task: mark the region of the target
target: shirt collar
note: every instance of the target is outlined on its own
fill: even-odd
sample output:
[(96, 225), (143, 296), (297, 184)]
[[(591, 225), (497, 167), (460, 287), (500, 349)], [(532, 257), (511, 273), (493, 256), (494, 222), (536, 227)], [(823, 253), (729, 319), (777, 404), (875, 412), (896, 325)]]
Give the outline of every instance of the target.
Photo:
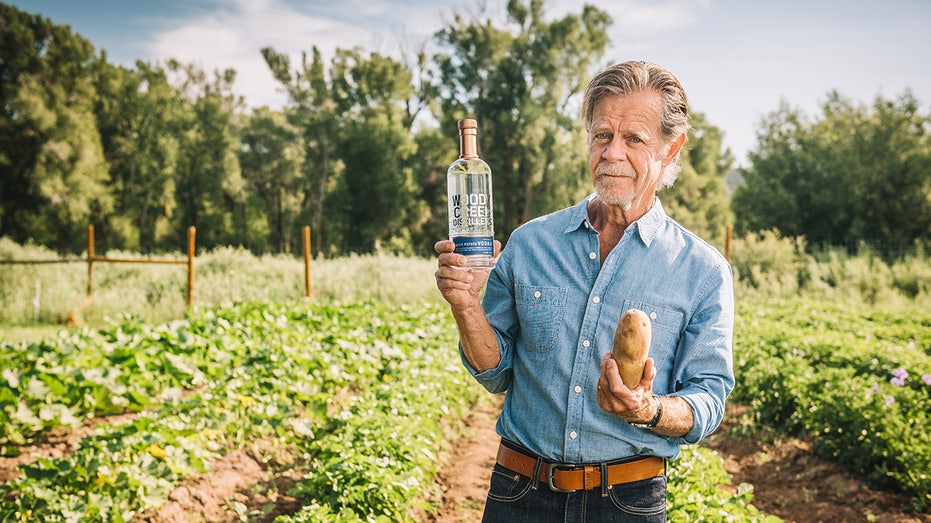
[[(643, 216), (628, 227), (626, 231), (636, 232), (648, 248), (654, 238), (655, 238), (667, 217), (663, 207), (658, 197), (656, 197), (652, 208)], [(565, 233), (573, 232), (583, 227), (587, 229), (593, 229), (588, 217), (588, 204), (596, 195), (592, 194), (570, 210), (569, 219)]]
[(655, 197), (654, 204), (652, 208), (642, 217), (631, 225), (628, 230), (632, 227), (637, 227), (637, 231), (641, 239), (648, 248), (652, 241), (656, 236), (665, 222), (667, 217), (663, 207), (658, 197)]

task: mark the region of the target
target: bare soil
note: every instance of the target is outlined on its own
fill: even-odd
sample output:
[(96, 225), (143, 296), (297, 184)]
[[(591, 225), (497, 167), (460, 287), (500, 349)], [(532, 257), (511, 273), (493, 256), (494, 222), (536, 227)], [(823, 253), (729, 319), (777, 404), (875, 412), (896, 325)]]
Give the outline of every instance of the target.
[[(931, 523), (931, 514), (914, 514), (906, 511), (910, 498), (896, 493), (871, 490), (830, 461), (816, 456), (809, 442), (799, 439), (770, 437), (757, 431), (752, 439), (735, 430), (746, 411), (746, 407), (730, 406), (724, 425), (705, 443), (721, 455), (734, 484), (720, 488), (734, 489), (743, 482), (753, 486), (753, 504), (765, 513), (777, 516), (789, 523)], [(288, 489), (302, 479), (299, 473), (292, 471), (290, 450), (257, 443), (250, 448), (228, 454), (208, 473), (189, 478), (172, 492), (167, 503), (158, 510), (151, 510), (136, 517), (135, 522), (158, 523), (239, 522), (246, 513), (250, 522), (269, 523), (280, 514), (292, 514), (300, 508), (302, 501), (287, 495)], [(480, 521), (490, 474), (498, 443), (494, 428), (500, 402), (484, 402), (470, 415), (460, 438), (452, 447), (447, 465), (436, 481), (443, 494), (442, 504), (437, 513), (418, 516), (424, 523), (471, 523)], [(0, 484), (18, 476), (17, 467), (40, 456), (62, 456), (76, 448), (77, 441), (94, 429), (90, 426), (82, 429), (52, 433), (43, 443), (22, 447), (20, 456), (0, 459)]]
[(751, 438), (734, 429), (740, 424), (748, 407), (729, 404), (727, 415), (719, 430), (705, 442), (725, 460), (725, 468), (731, 476), (733, 484), (727, 488), (733, 489), (742, 482), (753, 486), (753, 504), (764, 513), (777, 516), (791, 523), (850, 523), (859, 522), (882, 523), (931, 523), (931, 513), (918, 514), (910, 513), (907, 508), (911, 499), (907, 496), (893, 492), (872, 490), (863, 484), (854, 476), (841, 469), (835, 462), (818, 456), (814, 451), (810, 441), (796, 438), (780, 438), (757, 429)]

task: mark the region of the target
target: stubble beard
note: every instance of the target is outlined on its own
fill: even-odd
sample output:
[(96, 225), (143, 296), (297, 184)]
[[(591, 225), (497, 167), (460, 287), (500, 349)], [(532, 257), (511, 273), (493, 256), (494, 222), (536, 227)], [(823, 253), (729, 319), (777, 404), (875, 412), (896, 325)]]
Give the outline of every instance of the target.
[[(628, 172), (616, 164), (601, 162), (596, 166), (594, 187), (596, 198), (608, 205), (618, 207), (628, 212), (632, 207), (635, 196), (633, 184), (637, 178), (636, 174)], [(616, 178), (616, 176), (621, 176), (627, 179)], [(621, 185), (630, 184), (629, 188)]]

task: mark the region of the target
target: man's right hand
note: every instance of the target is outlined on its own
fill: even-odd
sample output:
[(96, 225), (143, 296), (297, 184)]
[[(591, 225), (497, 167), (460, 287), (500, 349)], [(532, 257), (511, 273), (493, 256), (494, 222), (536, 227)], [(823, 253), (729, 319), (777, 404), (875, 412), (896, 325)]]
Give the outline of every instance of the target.
[[(438, 254), (438, 268), (435, 274), (437, 286), (444, 298), (450, 305), (459, 333), (462, 350), (466, 358), (475, 370), (480, 372), (497, 367), (500, 362), (500, 350), (495, 332), (488, 321), (481, 304), (480, 294), (486, 283), (490, 273), (490, 269), (468, 268), (463, 267), (466, 261), (465, 256), (454, 253), (455, 245), (452, 240), (443, 240), (435, 243), (435, 249)], [(494, 241), (494, 253), (496, 257), (501, 249), (501, 242)]]
[[(455, 243), (451, 240), (443, 240), (436, 242), (434, 247), (438, 255), (438, 268), (435, 275), (437, 286), (446, 301), (456, 310), (461, 310), (480, 305), (480, 293), (487, 281), (491, 269), (469, 268), (465, 267), (466, 260), (465, 256), (455, 253)], [(495, 257), (499, 252), (502, 244), (496, 240), (494, 244)]]

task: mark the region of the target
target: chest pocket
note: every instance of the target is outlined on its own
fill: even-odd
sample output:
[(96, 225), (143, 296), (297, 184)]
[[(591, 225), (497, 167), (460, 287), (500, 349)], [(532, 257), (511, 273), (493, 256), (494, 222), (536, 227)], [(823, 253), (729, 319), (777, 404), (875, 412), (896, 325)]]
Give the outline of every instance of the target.
[(516, 284), (515, 289), (515, 299), (518, 317), (520, 321), (521, 335), (528, 350), (536, 352), (548, 352), (553, 350), (557, 344), (558, 334), (565, 311), (568, 292), (568, 288), (564, 287), (544, 286), (535, 286)]
[(673, 367), (681, 331), (684, 327), (684, 313), (656, 306), (640, 301), (625, 300), (623, 310), (634, 308), (644, 311), (651, 320), (652, 339), (649, 352), (649, 356), (654, 359), (657, 371), (657, 375), (654, 384), (654, 392), (664, 394), (671, 393), (669, 380)]

